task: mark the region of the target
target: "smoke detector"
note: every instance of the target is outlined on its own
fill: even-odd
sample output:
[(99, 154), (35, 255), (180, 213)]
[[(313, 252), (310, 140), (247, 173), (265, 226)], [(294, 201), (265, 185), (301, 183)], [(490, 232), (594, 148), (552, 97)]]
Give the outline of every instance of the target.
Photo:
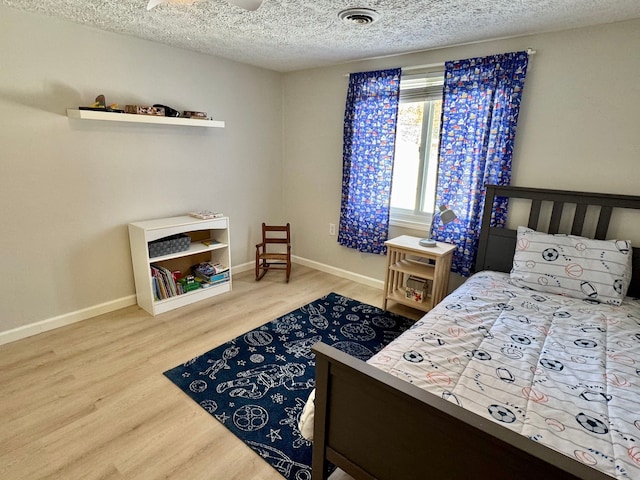
[(352, 24), (362, 25), (371, 24), (375, 22), (380, 18), (380, 14), (376, 11), (372, 9), (364, 8), (349, 8), (338, 13), (338, 18), (347, 23)]

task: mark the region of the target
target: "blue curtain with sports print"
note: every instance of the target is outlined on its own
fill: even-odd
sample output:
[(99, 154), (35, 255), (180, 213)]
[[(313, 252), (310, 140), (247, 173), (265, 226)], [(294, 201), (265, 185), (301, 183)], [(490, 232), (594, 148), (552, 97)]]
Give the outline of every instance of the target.
[(395, 144), (395, 137), (399, 100), (401, 69), (391, 69), (387, 70), (350, 74), (344, 121), (343, 165), (342, 192), (338, 242), (342, 245), (356, 249), (361, 252), (380, 254), (387, 253), (384, 244), (388, 237), (391, 186)]
[[(510, 185), (512, 155), (517, 123), (529, 55), (525, 52), (514, 52), (499, 55), (455, 61), (445, 63), (445, 76), (438, 178), (436, 190), (436, 206), (444, 205), (454, 210), (458, 219), (444, 226), (435, 215), (431, 228), (431, 235), (435, 240), (456, 244), (451, 271), (467, 276), (471, 274), (476, 253), (487, 184)], [(495, 216), (492, 220), (492, 226), (503, 226), (506, 220), (507, 198), (497, 198), (495, 204)]]

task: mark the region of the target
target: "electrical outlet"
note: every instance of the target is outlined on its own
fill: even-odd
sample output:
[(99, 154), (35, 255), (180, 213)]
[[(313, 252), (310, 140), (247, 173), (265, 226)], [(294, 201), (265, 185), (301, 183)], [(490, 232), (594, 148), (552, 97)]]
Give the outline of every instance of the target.
[(329, 226), (329, 235), (334, 236), (336, 235), (336, 225), (332, 223), (330, 223)]

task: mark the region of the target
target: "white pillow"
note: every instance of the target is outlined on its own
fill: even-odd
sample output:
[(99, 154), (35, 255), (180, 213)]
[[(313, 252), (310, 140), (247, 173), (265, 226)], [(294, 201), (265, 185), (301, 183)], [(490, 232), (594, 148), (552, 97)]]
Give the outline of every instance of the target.
[(576, 236), (560, 234), (553, 235), (535, 231), (519, 225), (517, 232), (517, 241), (510, 278), (514, 285), (538, 291), (553, 293), (615, 305), (619, 305), (626, 294), (631, 279), (632, 263), (632, 248), (629, 240), (597, 240)]

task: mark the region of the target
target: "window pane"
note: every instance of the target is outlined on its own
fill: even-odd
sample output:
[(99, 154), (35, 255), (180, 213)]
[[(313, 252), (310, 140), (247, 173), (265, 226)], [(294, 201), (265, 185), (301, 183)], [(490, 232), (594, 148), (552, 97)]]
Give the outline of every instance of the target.
[(399, 105), (393, 173), (391, 203), (391, 207), (413, 211), (416, 209), (416, 198), (419, 179), (417, 174), (420, 170), (421, 157), (420, 152), (422, 129), (422, 124), (425, 102), (406, 102)]
[(426, 167), (426, 180), (423, 188), (421, 206), (421, 211), (426, 212), (433, 213), (434, 209), (435, 194), (437, 175), (438, 150), (439, 146), (442, 103), (440, 100), (430, 102), (431, 106), (431, 118), (428, 120), (432, 123), (429, 132), (430, 136), (427, 140), (426, 147), (428, 150), (428, 154), (425, 159), (427, 163)]
[(391, 219), (394, 224), (412, 228), (429, 223), (434, 210), (435, 191), (437, 180), (437, 168), (442, 100), (442, 91), (444, 80), (444, 72), (429, 72), (425, 73), (403, 75), (401, 80), (400, 103), (396, 136), (396, 145), (391, 200)]

